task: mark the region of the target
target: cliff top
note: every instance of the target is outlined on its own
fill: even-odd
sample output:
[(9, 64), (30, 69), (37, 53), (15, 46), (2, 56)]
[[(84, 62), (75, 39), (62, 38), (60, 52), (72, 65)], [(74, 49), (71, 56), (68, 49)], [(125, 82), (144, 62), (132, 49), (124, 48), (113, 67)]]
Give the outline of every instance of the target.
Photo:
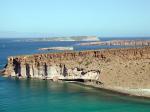
[(103, 49), (94, 50), (80, 51), (67, 51), (63, 52), (47, 53), (40, 54), (26, 55), (15, 56), (11, 56), (7, 59), (14, 58), (32, 58), (41, 57), (56, 58), (64, 58), (69, 57), (67, 58), (71, 57), (73, 58), (78, 56), (79, 57), (84, 57), (86, 56), (91, 57), (95, 56), (93, 57), (104, 57), (102, 56), (108, 57), (113, 55), (117, 55), (121, 57), (125, 57), (123, 58), (127, 57), (128, 59), (128, 55), (133, 54), (131, 55), (135, 54), (134, 55), (138, 54), (142, 56), (145, 54), (150, 54), (150, 47), (137, 47), (135, 48), (123, 48)]

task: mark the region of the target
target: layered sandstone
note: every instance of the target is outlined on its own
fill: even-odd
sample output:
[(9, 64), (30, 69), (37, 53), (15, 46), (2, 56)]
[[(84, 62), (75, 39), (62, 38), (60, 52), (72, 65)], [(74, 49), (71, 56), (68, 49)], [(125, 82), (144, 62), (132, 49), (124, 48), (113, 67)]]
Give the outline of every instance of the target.
[(114, 49), (91, 51), (71, 52), (57, 53), (39, 54), (24, 56), (9, 57), (8, 59), (8, 63), (5, 69), (3, 74), (7, 76), (14, 76), (28, 78), (26, 77), (37, 78), (47, 79), (60, 80), (71, 80), (82, 79), (86, 81), (88, 80), (90, 85), (90, 82), (95, 81), (94, 83), (101, 87), (106, 88), (110, 88), (115, 90), (117, 88), (128, 88), (132, 89), (135, 88), (140, 89), (138, 88), (150, 89), (150, 47), (146, 47), (142, 48), (134, 48)]

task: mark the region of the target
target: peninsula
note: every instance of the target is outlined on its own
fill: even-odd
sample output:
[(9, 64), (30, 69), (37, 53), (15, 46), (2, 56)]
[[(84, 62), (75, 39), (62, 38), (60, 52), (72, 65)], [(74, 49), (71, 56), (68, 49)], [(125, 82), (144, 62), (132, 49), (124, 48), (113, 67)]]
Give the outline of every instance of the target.
[(150, 44), (150, 40), (112, 40), (108, 41), (103, 41), (91, 42), (81, 43), (77, 45), (86, 46), (101, 45), (114, 46), (116, 45), (121, 46), (149, 46)]
[(8, 58), (8, 63), (4, 69), (3, 74), (4, 76), (8, 76), (24, 78), (34, 78), (47, 79), (51, 79), (55, 81), (59, 80), (63, 80), (78, 81), (84, 84), (96, 87), (110, 90), (115, 91), (122, 93), (138, 96), (150, 97), (150, 47), (142, 47), (140, 48), (121, 48), (117, 49), (97, 50), (86, 51), (74, 52), (52, 53), (43, 54), (39, 54), (23, 56), (16, 56)]

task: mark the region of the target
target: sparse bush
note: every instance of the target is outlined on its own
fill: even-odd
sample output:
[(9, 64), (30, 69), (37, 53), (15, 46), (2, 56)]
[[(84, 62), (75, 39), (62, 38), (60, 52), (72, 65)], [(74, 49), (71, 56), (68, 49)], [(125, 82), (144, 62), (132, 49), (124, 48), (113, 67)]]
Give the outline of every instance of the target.
[(87, 61), (85, 65), (86, 66), (87, 66), (93, 62), (91, 62)]

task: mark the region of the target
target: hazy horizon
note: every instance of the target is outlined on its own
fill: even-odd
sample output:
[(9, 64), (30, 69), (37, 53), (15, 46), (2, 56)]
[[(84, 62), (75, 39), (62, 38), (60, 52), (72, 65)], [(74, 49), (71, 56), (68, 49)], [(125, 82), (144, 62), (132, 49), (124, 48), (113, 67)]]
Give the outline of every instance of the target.
[[(38, 38), (41, 39), (42, 38), (44, 39), (44, 38), (60, 38), (60, 37), (72, 37), (72, 36), (50, 36), (50, 37), (0, 37), (0, 39), (36, 39), (37, 38), (38, 39)], [(150, 39), (150, 36), (147, 36), (147, 37), (117, 37), (117, 36), (116, 37), (99, 37), (99, 36), (97, 36), (99, 39), (105, 39), (106, 38), (107, 39), (107, 38), (110, 38), (110, 39), (112, 38), (112, 39)], [(81, 35), (81, 36), (85, 36), (85, 35)], [(78, 37), (78, 36), (74, 36), (74, 37)], [(80, 36), (80, 35), (79, 35)], [(87, 36), (87, 35), (86, 35)]]
[(13, 0), (14, 1), (6, 0), (2, 0), (0, 6), (0, 16), (1, 14), (0, 23), (0, 38), (19, 38), (50, 37), (74, 36), (78, 36), (87, 35), (91, 36), (94, 35), (100, 37), (150, 37), (150, 21), (149, 23), (150, 17), (150, 12), (149, 14), (150, 6), (150, 0), (120, 0), (122, 1), (114, 0), (88, 0), (90, 1), (84, 0), (44, 0)]

